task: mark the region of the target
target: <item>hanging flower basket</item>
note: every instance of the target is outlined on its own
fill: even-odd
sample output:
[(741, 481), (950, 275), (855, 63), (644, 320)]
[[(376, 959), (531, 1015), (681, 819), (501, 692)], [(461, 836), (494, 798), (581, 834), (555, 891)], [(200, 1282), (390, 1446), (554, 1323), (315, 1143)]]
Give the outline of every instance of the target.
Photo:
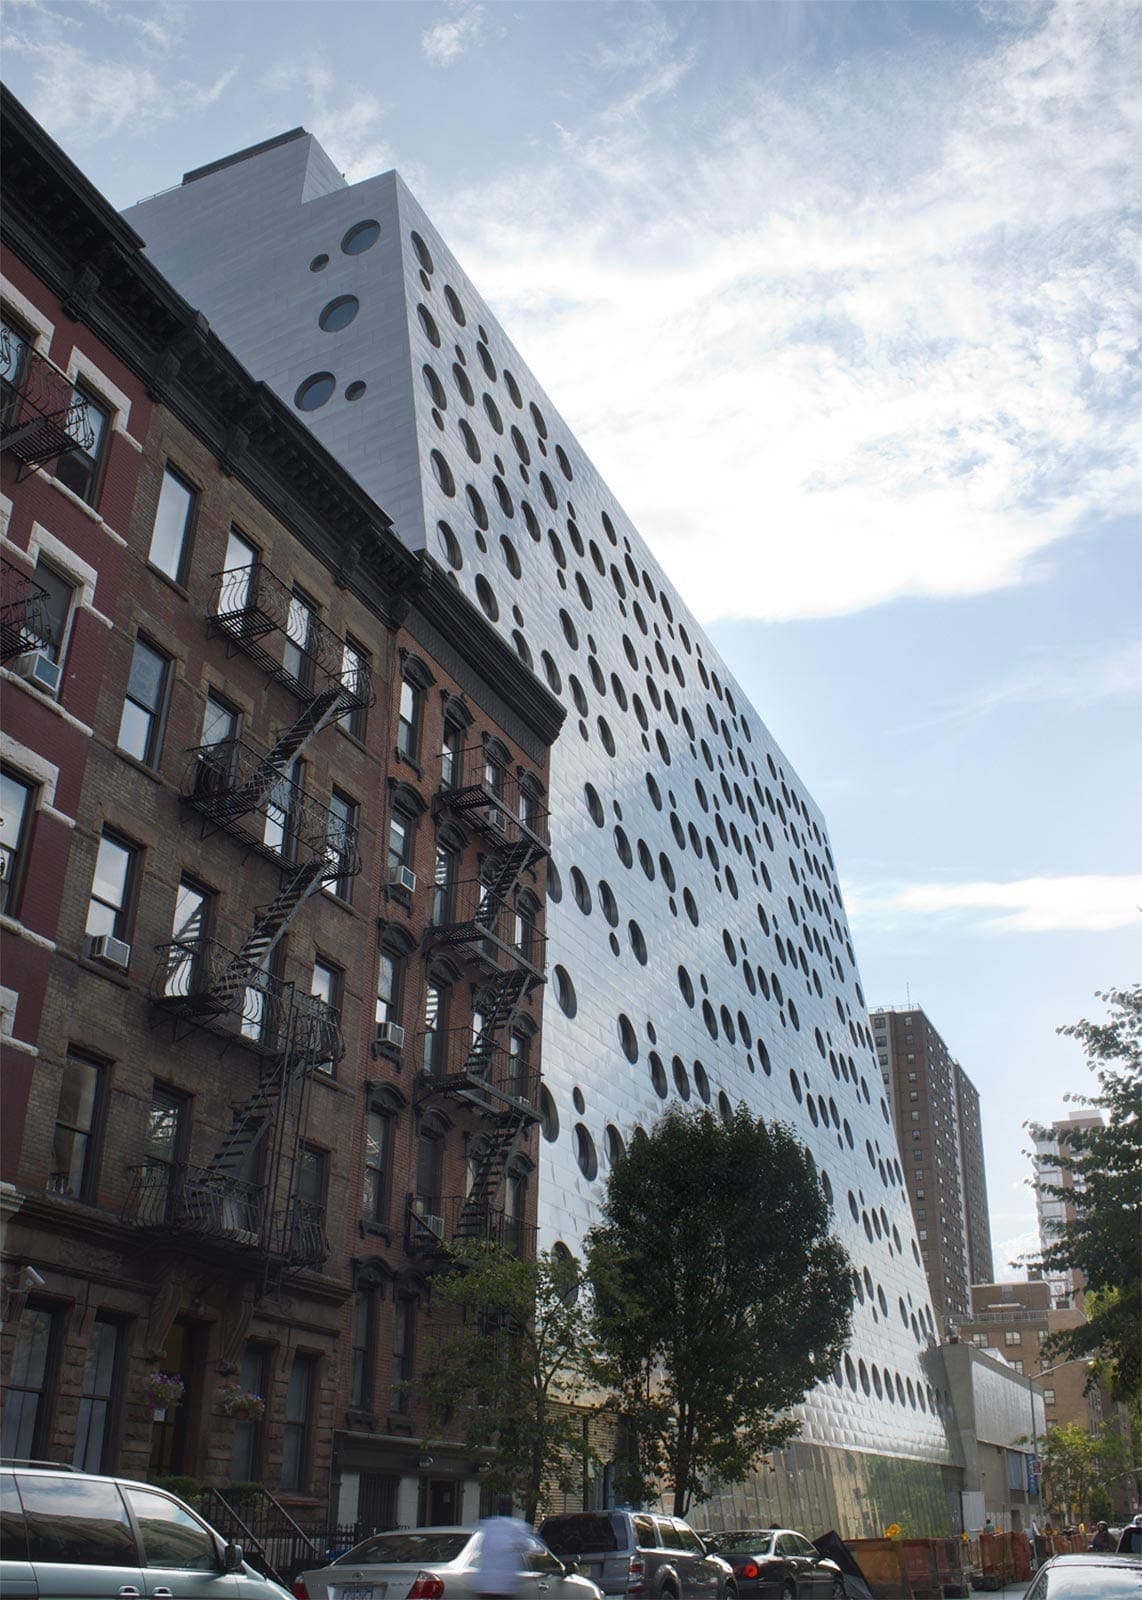
[(185, 1395), (185, 1384), (180, 1375), (154, 1371), (147, 1380), (146, 1395), (147, 1403), (154, 1414), (164, 1413), (169, 1408), (175, 1408), (181, 1403)]
[(264, 1417), (266, 1406), (265, 1398), (256, 1393), (242, 1390), (236, 1383), (222, 1387), (219, 1397), (220, 1408), (225, 1415), (236, 1420), (259, 1421)]

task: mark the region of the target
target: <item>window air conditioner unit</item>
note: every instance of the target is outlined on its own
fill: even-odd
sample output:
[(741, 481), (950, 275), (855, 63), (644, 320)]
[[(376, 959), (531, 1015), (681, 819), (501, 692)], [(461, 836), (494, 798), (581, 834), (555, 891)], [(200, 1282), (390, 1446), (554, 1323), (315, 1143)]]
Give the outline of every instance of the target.
[(62, 673), (61, 664), (53, 660), (45, 651), (37, 649), (27, 651), (16, 657), (12, 663), (12, 670), (22, 677), (46, 692), (54, 694), (58, 689)]
[(501, 807), (490, 804), (484, 807), (483, 813), (485, 822), (500, 833), (508, 833), (508, 815)]
[(443, 1239), (444, 1233), (444, 1218), (438, 1215), (425, 1212), (418, 1215), (418, 1220), (422, 1227), (439, 1239)]
[(398, 1049), (404, 1048), (405, 1031), (403, 1027), (391, 1021), (379, 1023), (375, 1042), (378, 1046), (383, 1045), (388, 1045)]
[(389, 881), (391, 885), (398, 887), (410, 893), (415, 892), (417, 881), (416, 873), (405, 866), (398, 866), (392, 870)]
[(88, 942), (87, 955), (90, 960), (121, 970), (128, 969), (131, 953), (131, 946), (127, 942), (109, 935), (90, 936)]

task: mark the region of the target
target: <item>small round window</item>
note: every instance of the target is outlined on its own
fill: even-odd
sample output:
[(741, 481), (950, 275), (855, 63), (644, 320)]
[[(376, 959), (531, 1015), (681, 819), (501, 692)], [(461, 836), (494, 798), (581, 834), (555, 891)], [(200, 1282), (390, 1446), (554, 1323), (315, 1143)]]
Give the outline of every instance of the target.
[(576, 1123), (574, 1130), (575, 1154), (578, 1166), (585, 1177), (592, 1181), (598, 1174), (598, 1158), (593, 1139), (584, 1124)]
[(376, 242), (380, 235), (381, 230), (379, 222), (370, 218), (354, 224), (346, 233), (341, 242), (341, 251), (347, 255), (358, 255), (370, 249)]
[(328, 264), (330, 259), (328, 254), (322, 253), (315, 256), (311, 261), (308, 269), (312, 272), (317, 272), (323, 270)]
[(318, 319), (319, 327), (325, 332), (336, 332), (347, 326), (355, 319), (361, 304), (355, 295), (343, 295), (335, 298), (326, 304), (320, 313)]
[(296, 407), (304, 411), (314, 411), (327, 403), (336, 390), (336, 377), (330, 372), (318, 372), (307, 377), (299, 386), (295, 394), (294, 401)]
[(367, 391), (367, 384), (362, 380), (355, 380), (348, 385), (345, 391), (345, 399), (350, 402), (355, 402), (361, 399)]

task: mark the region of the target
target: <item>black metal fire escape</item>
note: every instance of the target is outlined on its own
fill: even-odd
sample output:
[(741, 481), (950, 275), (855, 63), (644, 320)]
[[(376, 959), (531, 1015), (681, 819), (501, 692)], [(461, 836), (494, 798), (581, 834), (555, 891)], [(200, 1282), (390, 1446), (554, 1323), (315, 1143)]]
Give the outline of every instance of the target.
[(19, 477), (65, 453), (76, 449), (91, 450), (95, 441), (86, 399), (77, 391), (71, 379), (5, 323), (0, 325), (0, 451), (13, 455), (20, 462)]
[(0, 557), (0, 662), (6, 663), (32, 649), (41, 648), (51, 635), (46, 606), (48, 596), (45, 590), (19, 568), (5, 558)]
[[(453, 1030), (436, 1042), (415, 1089), (417, 1102), (449, 1094), (476, 1108), (483, 1120), (482, 1137), (466, 1195), (450, 1205), (452, 1215), (443, 1219), (446, 1234), (454, 1241), (494, 1239), (505, 1231), (497, 1222), (496, 1201), (511, 1159), (529, 1128), (538, 1120), (539, 1072), (511, 1050), (512, 1024), (523, 1002), (544, 979), (544, 940), (530, 918), (520, 914), (515, 898), (524, 876), (548, 854), (547, 815), (504, 769), (490, 763), (481, 747), (460, 753), (458, 781), (442, 787), (436, 798), (435, 810), (452, 814), (478, 835), (487, 849), (479, 879), (439, 885), (426, 947), (463, 953), (483, 974), (478, 1030)], [(409, 1230), (431, 1248), (428, 1231), (414, 1209)]]
[[(186, 806), (201, 816), (204, 831), (222, 830), (281, 869), (280, 891), (259, 912), (241, 948), (234, 951), (203, 935), (186, 936), (160, 948), (152, 998), (163, 1010), (185, 1023), (241, 1040), (263, 1057), (263, 1072), (251, 1096), (238, 1110), (207, 1167), (187, 1171), (181, 1208), (183, 1224), (203, 1232), (204, 1219), (219, 1215), (231, 1225), (226, 1235), (294, 1266), (315, 1265), (325, 1256), (323, 1221), (296, 1193), (296, 1147), (286, 1142), (287, 1122), (303, 1130), (309, 1083), (317, 1070), (330, 1070), (344, 1050), (335, 1015), (320, 998), (300, 992), (271, 972), (272, 952), (311, 895), (322, 886), (343, 881), (360, 871), (356, 827), (307, 793), (295, 775), (297, 761), (326, 727), (374, 699), (369, 676), (362, 660), (310, 613), (299, 628), (295, 596), (267, 568), (256, 566), (222, 572), (211, 626), (301, 700), (301, 711), (265, 751), (233, 738), (192, 750), (181, 795)], [(141, 1222), (159, 1201), (170, 1223), (170, 1190), (148, 1199), (157, 1182), (146, 1167), (139, 1169), (127, 1210)], [(248, 1179), (257, 1150), (269, 1141), (269, 1186), (258, 1192)], [(278, 1203), (282, 1181), (289, 1187), (284, 1207)]]

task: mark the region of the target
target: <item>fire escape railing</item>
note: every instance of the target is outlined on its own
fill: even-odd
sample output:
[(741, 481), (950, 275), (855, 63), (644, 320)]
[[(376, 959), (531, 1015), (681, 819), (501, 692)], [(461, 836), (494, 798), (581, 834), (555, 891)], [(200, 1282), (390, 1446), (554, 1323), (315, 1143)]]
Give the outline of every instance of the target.
[(445, 1198), (438, 1202), (440, 1210), (434, 1213), (420, 1196), (408, 1195), (405, 1208), (405, 1247), (412, 1254), (433, 1257), (448, 1257), (451, 1249), (463, 1250), (466, 1245), (486, 1243), (494, 1244), (525, 1260), (533, 1260), (536, 1254), (538, 1227), (511, 1215), (503, 1207), (484, 1202), (473, 1205), (470, 1195)]
[(30, 650), (43, 648), (51, 642), (51, 629), (46, 609), (47, 592), (12, 562), (0, 556), (0, 662), (6, 662)]
[(278, 1215), (268, 1213), (265, 1188), (233, 1178), (214, 1169), (183, 1162), (166, 1164), (158, 1162), (131, 1167), (131, 1183), (122, 1214), (124, 1222), (141, 1229), (168, 1234), (181, 1234), (240, 1251), (258, 1250), (296, 1266), (318, 1266), (329, 1253), (324, 1227), (324, 1206), (296, 1199)]
[(367, 665), (348, 643), (305, 607), (287, 584), (263, 564), (228, 569), (213, 575), (217, 588), (210, 624), (233, 646), (252, 657), (266, 674), (306, 701), (322, 701), (330, 695), (335, 702), (334, 717), (373, 704), (375, 697)]
[(355, 875), (360, 869), (356, 827), (287, 776), (267, 753), (234, 739), (191, 749), (181, 788), (183, 799), (208, 820), (279, 865), (307, 860), (324, 866), (323, 879), (334, 880)]
[(504, 972), (516, 966), (525, 969), (530, 981), (540, 981), (544, 978), (547, 940), (530, 919), (520, 916), (512, 905), (499, 903), (495, 884), (485, 879), (474, 879), (436, 886), (432, 918), (424, 941), (431, 947), (468, 947), (473, 957)]
[(90, 422), (87, 400), (78, 392), (70, 378), (5, 324), (0, 324), (0, 451), (12, 454), (24, 467), (33, 468), (74, 449), (92, 450), (96, 436)]
[(151, 996), (154, 1003), (169, 1013), (217, 1034), (239, 1038), (259, 1054), (278, 1057), (289, 1051), (294, 1069), (319, 1068), (337, 1063), (345, 1051), (336, 1011), (318, 997), (298, 992), (295, 987), (212, 938), (178, 940), (159, 946)]

